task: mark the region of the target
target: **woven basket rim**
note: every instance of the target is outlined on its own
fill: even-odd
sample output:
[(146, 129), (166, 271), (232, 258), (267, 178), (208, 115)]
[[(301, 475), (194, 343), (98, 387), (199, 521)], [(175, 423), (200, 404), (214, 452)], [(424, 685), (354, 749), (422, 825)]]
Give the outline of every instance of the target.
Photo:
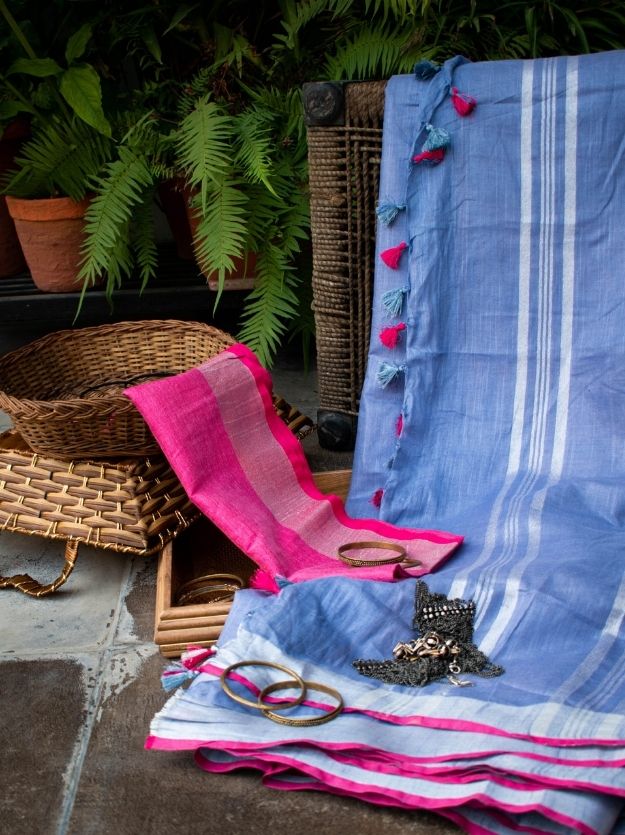
[(103, 339), (114, 333), (130, 327), (148, 333), (151, 329), (160, 331), (175, 329), (202, 330), (221, 339), (224, 343), (224, 349), (236, 343), (233, 337), (217, 328), (202, 322), (170, 319), (151, 319), (147, 320), (129, 320), (115, 323), (55, 331), (45, 335), (0, 356), (0, 406), (11, 414), (40, 411), (41, 415), (29, 414), (31, 420), (48, 420), (56, 406), (62, 405), (65, 410), (82, 410), (87, 403), (97, 407), (99, 414), (106, 415), (114, 411), (118, 413), (135, 411), (134, 405), (126, 396), (113, 394), (97, 400), (75, 397), (47, 399), (20, 397), (5, 391), (1, 388), (3, 371), (6, 367), (45, 350), (49, 346), (61, 341), (86, 340), (90, 338)]

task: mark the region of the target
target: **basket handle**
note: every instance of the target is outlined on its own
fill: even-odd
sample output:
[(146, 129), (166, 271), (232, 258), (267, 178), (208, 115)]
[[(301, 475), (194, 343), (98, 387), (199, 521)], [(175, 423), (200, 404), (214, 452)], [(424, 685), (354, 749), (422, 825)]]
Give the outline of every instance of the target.
[(66, 582), (74, 567), (77, 556), (79, 542), (76, 540), (67, 540), (65, 548), (65, 562), (60, 575), (50, 584), (42, 585), (27, 574), (20, 574), (9, 577), (0, 576), (0, 589), (11, 588), (15, 588), (32, 597), (41, 597), (54, 592)]

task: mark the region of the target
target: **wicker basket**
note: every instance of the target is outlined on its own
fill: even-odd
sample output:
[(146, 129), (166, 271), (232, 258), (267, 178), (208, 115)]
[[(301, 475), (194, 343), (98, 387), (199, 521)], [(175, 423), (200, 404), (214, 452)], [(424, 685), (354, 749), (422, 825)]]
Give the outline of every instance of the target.
[(150, 379), (177, 374), (200, 364), (233, 343), (232, 337), (206, 324), (169, 320), (154, 320), (120, 323), (51, 333), (0, 358), (0, 408), (10, 415), (16, 428), (34, 451), (67, 459), (142, 456), (158, 452), (158, 445), (135, 406), (121, 393), (126, 387)]
[(321, 82), (304, 85), (304, 102), (307, 124), (313, 258), (313, 293), (316, 333), (320, 408), (318, 416), (319, 443), (329, 449), (353, 449), (360, 395), (364, 380), (369, 346), (375, 255), (376, 216), (382, 143), (385, 81), (343, 83)]
[(119, 552), (143, 555), (151, 554), (161, 549), (200, 515), (198, 509), (191, 503), (177, 478), (162, 455), (136, 460), (129, 459), (115, 462), (69, 462), (35, 454), (15, 430), (0, 434), (0, 529), (66, 541), (65, 564), (55, 582), (43, 585), (25, 573), (0, 578), (0, 588), (16, 588), (33, 597), (39, 597), (52, 593), (65, 583), (74, 568), (79, 543), (83, 543)]
[(15, 430), (0, 434), (0, 529), (54, 539), (74, 540), (113, 551), (145, 555), (156, 552), (201, 514), (191, 502), (162, 454), (148, 458), (103, 462), (91, 461), (69, 462), (34, 453)]

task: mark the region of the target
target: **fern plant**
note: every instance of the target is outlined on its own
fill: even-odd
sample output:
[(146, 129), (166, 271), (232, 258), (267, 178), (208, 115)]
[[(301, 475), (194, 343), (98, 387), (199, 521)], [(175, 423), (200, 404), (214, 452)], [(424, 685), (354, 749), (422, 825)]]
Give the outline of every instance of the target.
[(580, 0), (470, 0), (283, 0), (251, 6), (243, 0), (205, 4), (179, 4), (178, 0), (159, 0), (159, 4), (120, 3), (110, 26), (123, 59), (131, 55), (140, 82), (139, 107), (107, 168), (93, 180), (97, 195), (88, 213), (88, 236), (82, 273), (86, 282), (105, 274), (109, 294), (136, 268), (146, 282), (157, 268), (149, 208), (157, 183), (175, 174), (185, 179), (197, 217), (196, 252), (204, 272), (217, 272), (221, 285), (237, 259), (252, 251), (256, 256), (256, 284), (243, 303), (240, 336), (269, 365), (279, 345), (295, 330), (310, 336), (310, 264), (305, 131), (300, 93), (302, 83), (313, 80), (384, 79), (395, 73), (410, 72), (415, 62), (425, 58), (439, 62), (459, 52), (474, 60), (529, 57), (612, 48), (625, 45), (625, 14), (610, 0), (589, 4)]

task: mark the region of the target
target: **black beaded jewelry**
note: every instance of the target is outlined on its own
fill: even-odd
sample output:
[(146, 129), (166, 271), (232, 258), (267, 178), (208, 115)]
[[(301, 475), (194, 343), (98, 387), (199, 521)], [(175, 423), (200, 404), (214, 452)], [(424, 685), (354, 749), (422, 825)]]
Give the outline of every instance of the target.
[(421, 686), (445, 677), (456, 686), (471, 686), (472, 682), (457, 677), (461, 674), (473, 673), (482, 677), (494, 677), (502, 674), (505, 669), (491, 663), (472, 641), (475, 602), (458, 599), (449, 599), (443, 594), (431, 593), (424, 581), (417, 581), (415, 611), (413, 626), (419, 636), (411, 641), (397, 643), (393, 649), (393, 660), (355, 660), (353, 666), (363, 675), (379, 679), (387, 683), (409, 686)]

